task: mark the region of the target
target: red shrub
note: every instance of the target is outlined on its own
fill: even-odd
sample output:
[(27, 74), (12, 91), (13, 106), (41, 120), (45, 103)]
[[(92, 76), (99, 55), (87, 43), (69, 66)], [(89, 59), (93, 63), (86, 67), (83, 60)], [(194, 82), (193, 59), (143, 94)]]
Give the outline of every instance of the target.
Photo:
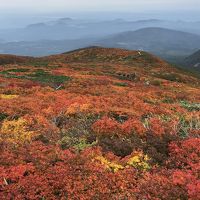
[(190, 169), (195, 170), (200, 170), (200, 138), (191, 138), (178, 142), (173, 142), (169, 145), (170, 155), (170, 164), (174, 166), (175, 167)]

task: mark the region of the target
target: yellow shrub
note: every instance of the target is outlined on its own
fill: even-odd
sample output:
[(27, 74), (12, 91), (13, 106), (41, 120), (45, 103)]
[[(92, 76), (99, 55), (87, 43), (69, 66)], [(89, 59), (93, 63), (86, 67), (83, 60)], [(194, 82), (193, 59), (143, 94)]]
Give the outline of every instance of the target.
[(31, 140), (34, 135), (34, 132), (32, 131), (28, 131), (27, 128), (27, 121), (22, 118), (17, 119), (19, 120), (11, 120), (13, 121), (5, 120), (3, 123), (1, 128), (0, 139), (14, 144), (21, 144)]
[(0, 94), (0, 98), (5, 99), (13, 99), (18, 97), (18, 95), (10, 95)]
[(97, 160), (101, 162), (101, 164), (102, 164), (108, 169), (111, 171), (116, 172), (125, 168), (123, 166), (113, 162), (108, 161), (107, 159), (102, 156), (99, 156), (95, 158)]
[(122, 170), (126, 168), (131, 167), (135, 168), (139, 170), (145, 171), (151, 169), (151, 167), (148, 163), (149, 159), (150, 160), (147, 155), (143, 155), (143, 153), (141, 152), (135, 152), (133, 157), (130, 158), (124, 165), (118, 164), (115, 162), (108, 161), (107, 159), (102, 156), (99, 156), (94, 159), (100, 161), (100, 163), (106, 167), (106, 169), (109, 169), (111, 171), (116, 172), (120, 170)]
[(149, 159), (150, 160), (147, 155), (142, 155), (144, 154), (140, 152), (136, 152), (136, 154), (128, 160), (127, 165), (130, 166), (131, 166), (138, 169), (145, 170), (143, 171), (150, 169), (150, 165), (148, 163)]

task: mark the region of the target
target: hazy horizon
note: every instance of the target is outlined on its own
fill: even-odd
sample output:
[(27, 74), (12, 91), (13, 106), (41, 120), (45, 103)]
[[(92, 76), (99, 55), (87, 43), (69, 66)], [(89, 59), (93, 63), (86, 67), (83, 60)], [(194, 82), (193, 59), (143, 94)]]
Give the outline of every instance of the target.
[(183, 20), (187, 20), (196, 21), (200, 20), (199, 12), (200, 10), (200, 1), (198, 0), (153, 0), (123, 0), (125, 1), (117, 0), (75, 0), (47, 0), (43, 1), (37, 0), (1, 0), (0, 8), (1, 16), (0, 18), (1, 28), (8, 28), (13, 27), (24, 26), (31, 23), (36, 23), (42, 21), (53, 19), (61, 17), (67, 17), (87, 19), (109, 19), (120, 18), (132, 20), (147, 19), (151, 18), (158, 19)]
[(13, 28), (24, 27), (30, 24), (35, 23), (46, 22), (51, 20), (55, 20), (59, 18), (63, 18), (68, 17), (73, 19), (94, 20), (112, 20), (120, 18), (121, 19), (133, 21), (149, 19), (171, 20), (174, 21), (200, 21), (200, 16), (199, 16), (197, 11), (189, 12), (191, 11), (173, 11), (175, 12), (167, 11), (163, 12), (156, 10), (158, 11), (140, 12), (137, 11), (133, 12), (125, 12), (115, 11), (111, 12), (105, 11), (100, 11), (96, 12), (90, 11), (73, 11), (75, 12), (70, 11), (60, 12), (40, 13), (32, 12), (26, 13), (20, 12), (22, 13), (17, 13), (17, 11), (13, 12), (12, 15), (9, 13), (1, 13), (0, 24), (1, 22), (1, 27), (0, 29), (9, 28)]

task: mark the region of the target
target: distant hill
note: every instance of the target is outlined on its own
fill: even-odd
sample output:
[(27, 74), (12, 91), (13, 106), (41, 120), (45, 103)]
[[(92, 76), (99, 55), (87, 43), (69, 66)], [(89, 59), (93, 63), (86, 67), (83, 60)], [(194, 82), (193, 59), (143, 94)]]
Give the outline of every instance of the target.
[(97, 42), (97, 46), (98, 45), (109, 47), (125, 48), (130, 50), (135, 49), (139, 49), (150, 52), (169, 60), (174, 58), (179, 57), (187, 56), (193, 53), (200, 48), (200, 36), (193, 34), (169, 29), (159, 28), (154, 27), (152, 28), (145, 28), (134, 31), (123, 32), (119, 34), (115, 34)]
[(198, 71), (200, 71), (200, 50), (199, 50), (193, 54), (185, 59), (183, 62), (185, 67), (190, 68), (193, 70)]

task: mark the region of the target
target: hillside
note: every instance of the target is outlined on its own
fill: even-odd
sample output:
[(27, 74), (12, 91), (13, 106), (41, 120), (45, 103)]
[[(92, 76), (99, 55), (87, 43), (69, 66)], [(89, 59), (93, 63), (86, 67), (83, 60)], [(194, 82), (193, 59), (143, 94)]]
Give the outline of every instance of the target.
[(188, 68), (189, 66), (192, 70), (196, 71), (200, 71), (200, 50), (198, 51), (186, 58), (183, 62), (183, 64), (186, 65), (184, 66)]
[(150, 52), (157, 55), (169, 60), (172, 59), (190, 55), (200, 48), (200, 36), (193, 34), (174, 30), (162, 28), (156, 28), (145, 28), (134, 31), (123, 32), (119, 34), (113, 35), (97, 42), (98, 45), (102, 46), (111, 47), (126, 48), (131, 50), (135, 49), (139, 49)]
[(9, 64), (13, 64), (24, 63), (30, 60), (28, 59), (31, 59), (31, 57), (20, 56), (10, 55), (7, 54), (3, 55), (1, 53), (0, 58), (0, 65)]
[(3, 63), (0, 56), (0, 106), (0, 193), (1, 199), (70, 199), (74, 200), (81, 199), (86, 200), (95, 199), (99, 200), (118, 199), (138, 200), (147, 199), (187, 199), (196, 200), (199, 196), (199, 168), (200, 138), (200, 80), (171, 66), (159, 58), (146, 52), (96, 47), (89, 47), (57, 55), (39, 58), (29, 58), (21, 62), (21, 57), (12, 56), (15, 62)]

